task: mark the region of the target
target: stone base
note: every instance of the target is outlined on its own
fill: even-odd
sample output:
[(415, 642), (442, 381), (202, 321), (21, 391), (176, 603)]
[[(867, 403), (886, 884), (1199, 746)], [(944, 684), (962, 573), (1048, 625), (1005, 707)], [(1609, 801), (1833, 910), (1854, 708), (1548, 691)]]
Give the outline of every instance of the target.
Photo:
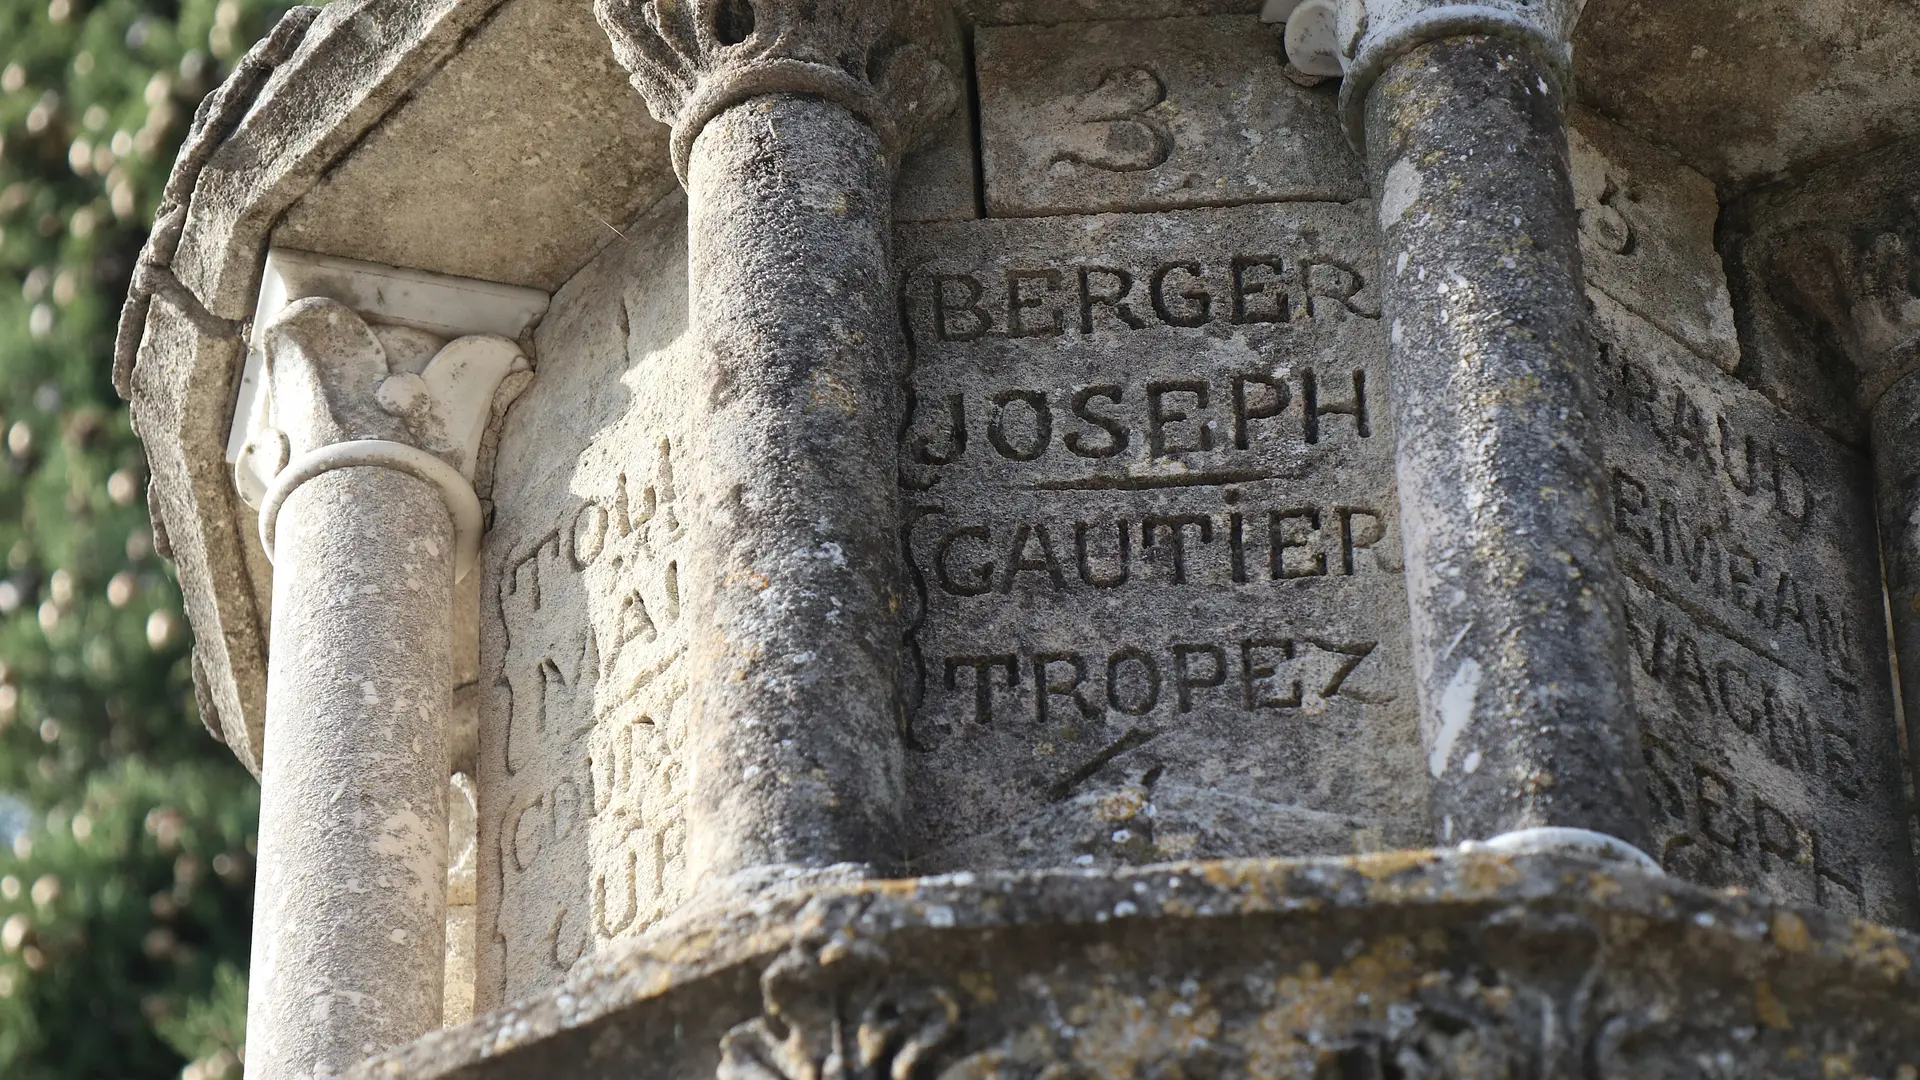
[(956, 876), (830, 887), (681, 919), (546, 994), (428, 1037), (358, 1068), (355, 1077), (833, 1080), (1289, 1077), (1304, 1080), (1731, 1080), (1920, 1077), (1920, 938), (1865, 923), (1571, 858), (1439, 851), (1331, 859), (1173, 864), (1118, 872)]

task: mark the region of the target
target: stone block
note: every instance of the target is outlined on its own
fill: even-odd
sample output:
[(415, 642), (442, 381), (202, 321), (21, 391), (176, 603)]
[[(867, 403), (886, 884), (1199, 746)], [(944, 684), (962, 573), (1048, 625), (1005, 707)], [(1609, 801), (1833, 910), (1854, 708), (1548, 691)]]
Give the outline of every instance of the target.
[(1863, 457), (1715, 369), (1624, 308), (1602, 295), (1596, 299), (1601, 357), (1601, 419), (1611, 477), (1617, 550), (1628, 584), (1626, 611), (1659, 859), (1674, 874), (1710, 885), (1747, 887), (1892, 925), (1915, 926), (1916, 899), (1879, 576), (1869, 466)]
[(1588, 284), (1676, 338), (1726, 372), (1734, 371), (1741, 359), (1725, 272), (1714, 242), (1720, 204), (1710, 180), (1589, 110), (1575, 109), (1569, 127), (1574, 186), (1580, 218), (1580, 246)]
[(493, 475), (496, 516), (483, 548), (479, 741), (476, 1008), (487, 1009), (551, 985), (614, 938), (636, 934), (671, 909), (683, 893), (685, 772), (678, 753), (684, 732), (676, 553), (681, 535), (672, 462), (687, 439), (684, 404), (694, 392), (674, 346), (686, 324), (685, 199), (675, 194), (644, 216), (558, 293), (536, 336), (541, 372), (515, 405), (502, 435)]
[(990, 216), (1022, 216), (1293, 201), (1349, 201), (1367, 197), (1361, 171), (1338, 126), (1333, 85), (1304, 88), (1283, 75), (1284, 53), (1276, 32), (1253, 16), (1215, 16), (1144, 21), (1076, 23), (1043, 27), (979, 28), (975, 36), (987, 209)]
[(910, 153), (902, 164), (893, 210), (895, 221), (903, 223), (966, 220), (979, 216), (978, 182), (971, 99), (964, 98), (954, 112), (925, 145)]
[(1421, 843), (1427, 832), (1401, 566), (1372, 229), (1363, 210), (1323, 205), (913, 227), (899, 233), (913, 369), (901, 475), (917, 607), (907, 641), (913, 676), (910, 779), (918, 868), (975, 869), (1265, 853), (1339, 852)]
[[(1413, 844), (1426, 828), (1426, 774), (1415, 733), (1383, 353), (1373, 307), (1371, 222), (1358, 211), (1317, 205), (903, 228), (900, 243), (913, 360), (911, 421), (901, 454), (918, 606), (909, 634), (917, 869), (970, 869)], [(1608, 465), (1660, 856), (1673, 873), (1912, 926), (1915, 915), (1865, 461), (1596, 290), (1602, 362), (1600, 431)], [(1368, 435), (1346, 408), (1363, 374)], [(1291, 643), (1286, 662), (1260, 642)]]

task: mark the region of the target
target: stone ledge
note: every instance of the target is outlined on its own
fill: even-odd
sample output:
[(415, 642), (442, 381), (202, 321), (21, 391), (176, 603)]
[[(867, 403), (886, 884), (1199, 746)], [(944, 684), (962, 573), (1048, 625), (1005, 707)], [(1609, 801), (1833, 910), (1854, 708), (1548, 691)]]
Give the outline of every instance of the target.
[(1913, 1078), (1920, 1055), (1920, 939), (1870, 924), (1570, 858), (1415, 851), (1362, 857), (1171, 864), (1124, 871), (952, 876), (805, 891), (684, 917), (578, 971), (562, 987), (368, 1061), (351, 1075), (372, 1078), (645, 1077), (944, 1077), (1215, 1076), (1508, 1078), (1809, 1077)]

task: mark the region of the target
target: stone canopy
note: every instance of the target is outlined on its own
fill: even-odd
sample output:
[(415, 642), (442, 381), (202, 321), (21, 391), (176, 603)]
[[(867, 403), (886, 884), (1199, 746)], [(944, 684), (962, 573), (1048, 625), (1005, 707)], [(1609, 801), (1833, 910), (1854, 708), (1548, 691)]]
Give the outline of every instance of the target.
[[(1905, 703), (1919, 692), (1920, 586), (1920, 379), (1918, 10), (1897, 0), (1486, 0), (439, 0), (344, 0), (291, 12), (196, 115), (124, 313), (114, 375), (149, 455), (156, 543), (180, 571), (202, 718), (266, 786), (285, 881), (262, 886), (256, 967), (259, 1076), (319, 1076), (385, 1050), (362, 1075), (524, 1076), (591, 1061), (596, 1075), (863, 1076), (1297, 1075), (1315, 1080), (1657, 1075), (1726, 1046), (1717, 1077), (1843, 1057), (1879, 1080), (1920, 1076), (1904, 993), (1919, 925)], [(1290, 63), (1309, 30), (1335, 40), (1345, 83)], [(435, 972), (371, 997), (353, 972)]]

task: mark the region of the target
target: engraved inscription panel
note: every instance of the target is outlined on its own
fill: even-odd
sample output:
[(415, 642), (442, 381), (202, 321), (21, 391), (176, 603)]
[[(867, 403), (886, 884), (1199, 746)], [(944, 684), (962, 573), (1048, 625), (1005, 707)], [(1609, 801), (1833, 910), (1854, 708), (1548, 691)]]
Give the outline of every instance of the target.
[(1588, 285), (1657, 326), (1729, 373), (1741, 359), (1725, 271), (1713, 239), (1720, 209), (1713, 183), (1663, 152), (1590, 111), (1576, 108), (1570, 113), (1568, 130), (1583, 260)]
[(1415, 720), (1377, 290), (1370, 276), (1376, 253), (1364, 212), (1324, 203), (1037, 221), (987, 221), (901, 230), (904, 306), (912, 356), (911, 412), (901, 449), (906, 536), (919, 605), (908, 640), (913, 687), (910, 784), (920, 869), (1063, 864), (1251, 854), (1334, 852), (1425, 843), (1428, 832)]
[(660, 919), (683, 895), (685, 775), (679, 766), (686, 634), (680, 618), (680, 577), (686, 537), (675, 464), (692, 453), (679, 413), (673, 340), (685, 323), (683, 202), (673, 198), (634, 226), (560, 293), (539, 332), (539, 375), (508, 417), (496, 468), (495, 517), (486, 542), (482, 638), (482, 702), (479, 754), (478, 1004), (488, 1008), (553, 985), (581, 958)]
[(1627, 614), (1659, 857), (1672, 872), (1706, 884), (1759, 886), (1771, 894), (1897, 925), (1913, 925), (1915, 904), (1867, 466), (1859, 456), (1722, 374), (1654, 327), (1601, 295), (1596, 303), (1617, 546), (1628, 583)]
[(987, 209), (991, 216), (1011, 216), (1232, 205), (1266, 201), (1348, 201), (1367, 197), (1361, 170), (1337, 124), (1334, 84), (1306, 89), (1283, 76), (1284, 52), (1275, 29), (1248, 15), (977, 29), (975, 43)]

